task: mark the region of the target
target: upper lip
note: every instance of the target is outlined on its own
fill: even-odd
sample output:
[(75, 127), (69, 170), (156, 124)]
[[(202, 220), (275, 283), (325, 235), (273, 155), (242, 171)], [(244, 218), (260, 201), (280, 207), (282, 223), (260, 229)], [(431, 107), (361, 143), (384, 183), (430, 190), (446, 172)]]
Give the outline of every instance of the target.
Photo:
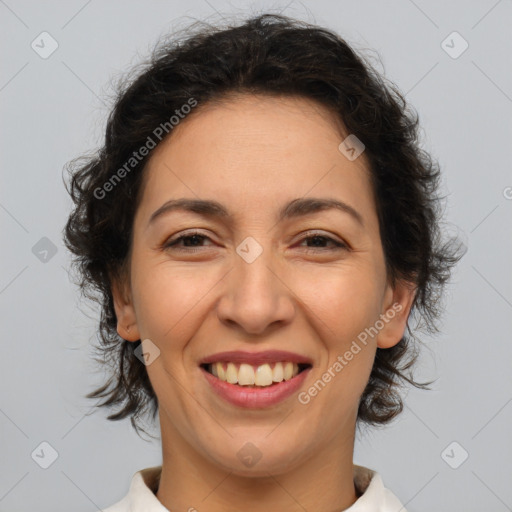
[(200, 360), (199, 365), (220, 362), (246, 363), (256, 365), (275, 362), (290, 362), (300, 364), (305, 364), (312, 365), (312, 361), (309, 357), (287, 351), (277, 350), (269, 350), (258, 352), (236, 351), (227, 351), (214, 354), (207, 356)]

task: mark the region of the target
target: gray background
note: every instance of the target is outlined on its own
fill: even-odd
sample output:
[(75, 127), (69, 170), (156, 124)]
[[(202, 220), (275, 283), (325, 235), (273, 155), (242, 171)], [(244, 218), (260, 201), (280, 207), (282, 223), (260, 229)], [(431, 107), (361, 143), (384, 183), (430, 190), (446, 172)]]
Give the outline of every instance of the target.
[[(358, 49), (371, 48), (380, 54), (386, 75), (398, 85), (421, 116), (425, 148), (433, 152), (443, 168), (447, 229), (462, 236), (468, 248), (448, 290), (442, 334), (427, 340), (418, 376), (425, 379), (438, 378), (433, 391), (409, 391), (404, 413), (388, 428), (369, 431), (356, 442), (355, 462), (377, 469), (411, 512), (462, 510), (487, 512), (512, 510), (512, 406), (511, 337), (512, 289), (510, 276), (512, 207), (511, 143), (512, 121), (512, 4), (511, 0), (453, 1), (438, 0), (350, 1), (257, 2), (188, 0), (185, 4), (177, 1), (0, 1), (0, 77), (1, 161), (0, 217), (2, 238), (0, 292), (2, 351), (0, 405), (0, 511), (94, 511), (112, 504), (126, 494), (131, 476), (139, 469), (161, 463), (159, 442), (139, 440), (128, 421), (110, 422), (103, 411), (88, 415), (95, 403), (82, 397), (103, 379), (90, 355), (98, 313), (80, 301), (79, 293), (68, 277), (69, 257), (61, 240), (61, 231), (71, 206), (61, 179), (64, 163), (100, 144), (109, 104), (110, 82), (146, 55), (161, 34), (186, 25), (195, 18), (219, 20), (218, 14), (280, 12), (335, 29)], [(48, 31), (60, 47), (44, 60), (30, 46), (42, 31)], [(30, 455), (46, 440), (59, 454), (49, 469), (42, 469)], [(470, 45), (457, 59), (447, 54), (441, 43), (456, 30)], [(447, 42), (457, 54), (463, 46), (453, 37)], [(466, 451), (470, 456), (460, 465)]]

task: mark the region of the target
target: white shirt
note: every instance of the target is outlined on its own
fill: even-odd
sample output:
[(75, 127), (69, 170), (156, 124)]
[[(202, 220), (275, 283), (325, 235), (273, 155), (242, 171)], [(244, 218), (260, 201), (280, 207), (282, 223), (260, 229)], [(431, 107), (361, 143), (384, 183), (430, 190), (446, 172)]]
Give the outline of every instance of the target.
[[(357, 492), (360, 496), (355, 503), (343, 512), (407, 512), (398, 499), (389, 489), (385, 488), (381, 477), (377, 472), (362, 466), (354, 465), (354, 482)], [(157, 498), (155, 494), (158, 486), (162, 466), (156, 466), (141, 470), (133, 475), (128, 493), (122, 500), (103, 510), (103, 512), (170, 512)]]

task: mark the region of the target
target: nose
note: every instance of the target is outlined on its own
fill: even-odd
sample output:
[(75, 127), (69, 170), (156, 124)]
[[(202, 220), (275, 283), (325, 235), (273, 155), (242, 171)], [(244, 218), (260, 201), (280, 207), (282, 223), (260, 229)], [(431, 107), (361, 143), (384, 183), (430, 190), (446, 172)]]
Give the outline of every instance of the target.
[(276, 265), (276, 261), (270, 250), (264, 250), (254, 261), (249, 262), (236, 255), (233, 269), (227, 274), (224, 292), (217, 304), (217, 315), (221, 322), (232, 328), (237, 327), (245, 333), (255, 335), (262, 335), (276, 328), (285, 326), (291, 322), (295, 314), (294, 295), (284, 273), (282, 266)]

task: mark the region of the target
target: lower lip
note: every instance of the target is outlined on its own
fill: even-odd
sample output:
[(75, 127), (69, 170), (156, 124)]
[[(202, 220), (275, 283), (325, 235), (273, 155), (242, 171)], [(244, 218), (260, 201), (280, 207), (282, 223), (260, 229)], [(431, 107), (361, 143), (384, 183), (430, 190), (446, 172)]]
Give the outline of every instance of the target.
[(277, 404), (294, 394), (300, 388), (312, 367), (307, 368), (288, 381), (283, 381), (274, 385), (260, 388), (254, 388), (232, 384), (221, 380), (210, 373), (202, 367), (200, 368), (207, 380), (217, 394), (232, 404), (240, 407), (249, 408), (263, 408)]

